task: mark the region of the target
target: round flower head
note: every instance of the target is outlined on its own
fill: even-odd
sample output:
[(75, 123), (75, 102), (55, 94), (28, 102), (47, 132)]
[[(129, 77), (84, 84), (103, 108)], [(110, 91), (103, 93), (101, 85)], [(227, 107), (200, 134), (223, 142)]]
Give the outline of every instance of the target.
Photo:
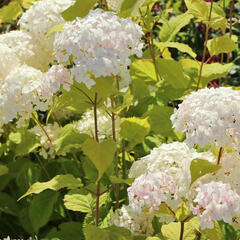
[(126, 228), (131, 231), (133, 235), (144, 235), (151, 236), (154, 232), (152, 224), (152, 222), (154, 215), (149, 213), (141, 213), (135, 212), (130, 208), (132, 207), (128, 206), (122, 205), (121, 209), (117, 209), (113, 215), (111, 216), (110, 223), (119, 227), (123, 227)]
[(137, 161), (134, 162), (130, 170), (129, 175), (130, 178), (135, 178), (145, 173), (165, 172), (168, 175), (172, 176), (176, 182), (176, 186), (178, 189), (179, 196), (182, 197), (187, 198), (191, 181), (190, 166), (192, 159), (206, 159), (211, 162), (216, 162), (214, 155), (210, 152), (201, 153), (197, 153), (195, 149), (188, 147), (185, 143), (181, 142), (174, 142), (169, 144), (163, 144), (159, 147), (152, 150), (149, 155), (146, 156)]
[(89, 77), (92, 75), (97, 78), (101, 76), (106, 77), (106, 76), (119, 75), (121, 71), (126, 71), (131, 62), (129, 57), (134, 54), (141, 56), (143, 44), (141, 42), (142, 31), (140, 26), (128, 19), (119, 18), (114, 12), (105, 12), (100, 9), (89, 11), (89, 14), (84, 18), (78, 18), (71, 22), (67, 22), (65, 25), (64, 31), (57, 34), (55, 39), (54, 46), (57, 59), (59, 63), (67, 63), (70, 58), (74, 65), (72, 71), (73, 76), (77, 82), (84, 82), (89, 89), (90, 87), (96, 83)]
[(21, 66), (16, 68), (8, 74), (2, 87), (0, 93), (2, 101), (0, 103), (1, 121), (5, 121), (3, 122), (6, 123), (18, 117), (22, 118), (23, 123), (25, 119), (29, 119), (31, 116), (33, 111), (38, 110), (45, 110), (49, 104), (47, 101), (41, 102), (41, 91), (40, 86), (42, 81), (43, 73), (40, 71), (26, 65)]
[(170, 176), (166, 175), (167, 174), (160, 172), (155, 173), (144, 174), (136, 178), (131, 187), (128, 188), (129, 206), (135, 211), (140, 213), (145, 209), (149, 209), (149, 212), (153, 212), (154, 210), (158, 210), (160, 205), (164, 202), (166, 203), (170, 202), (174, 199), (177, 199), (177, 191), (174, 179)]
[(196, 206), (191, 206), (191, 211), (192, 209), (193, 214), (198, 216), (201, 222), (201, 229), (210, 228), (214, 228), (214, 221), (218, 221), (222, 220), (227, 223), (232, 223), (232, 217), (235, 215), (240, 216), (240, 196), (236, 192), (232, 190), (229, 184), (225, 184), (221, 182), (216, 182), (212, 181), (212, 182), (206, 184), (202, 184), (196, 189), (197, 195), (194, 201), (196, 204)]
[(52, 56), (48, 54), (44, 48), (40, 46), (30, 33), (24, 31), (18, 30), (14, 31), (11, 31), (7, 33), (3, 34), (0, 35), (0, 44), (5, 44), (10, 48), (11, 48), (18, 58), (21, 64), (25, 64), (36, 68), (41, 70), (45, 70), (49, 68), (49, 64), (52, 60)]
[(34, 41), (37, 41), (38, 45), (42, 46), (42, 50), (52, 53), (53, 49), (54, 34), (49, 35), (47, 38), (45, 34), (53, 27), (53, 26), (64, 23), (64, 19), (62, 18), (61, 13), (75, 3), (73, 0), (40, 0), (42, 1), (37, 1), (25, 12), (23, 14), (18, 23), (19, 23), (21, 30), (25, 30), (25, 31), (29, 32), (34, 39)]
[(219, 147), (234, 146), (235, 142), (240, 142), (240, 91), (233, 90), (232, 88), (220, 87), (221, 88), (202, 89), (187, 96), (183, 102), (171, 117), (172, 122), (175, 129), (186, 133), (186, 142), (190, 145), (198, 144), (202, 147), (209, 142), (212, 145), (216, 144)]

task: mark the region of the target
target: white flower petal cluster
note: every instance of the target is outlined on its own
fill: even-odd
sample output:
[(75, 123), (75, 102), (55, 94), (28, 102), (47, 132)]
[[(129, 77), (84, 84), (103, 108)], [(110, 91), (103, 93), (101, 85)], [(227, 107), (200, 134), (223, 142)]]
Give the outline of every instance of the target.
[(196, 92), (191, 93), (179, 106), (179, 107), (171, 117), (172, 122), (175, 129), (186, 133), (186, 142), (191, 146), (198, 144), (202, 147), (209, 143), (212, 145), (216, 144), (219, 147), (234, 146), (236, 142), (240, 143), (240, 92), (229, 87), (219, 87), (221, 88), (202, 89)]
[[(5, 44), (0, 43), (0, 60), (1, 58), (0, 65), (0, 84), (2, 85), (5, 81), (6, 76), (16, 67), (19, 66), (20, 62), (14, 50), (10, 48)], [(0, 86), (0, 90), (2, 87), (3, 86)]]
[[(93, 110), (89, 110), (83, 114), (81, 119), (78, 121), (73, 122), (73, 127), (81, 133), (84, 133), (89, 135), (93, 137), (95, 136), (94, 127), (95, 127), (94, 120), (94, 115)], [(97, 111), (98, 131), (99, 139), (104, 139), (104, 138), (112, 136), (112, 121), (110, 116), (104, 110), (98, 109)], [(117, 138), (119, 136), (120, 126), (120, 120), (118, 117), (115, 122), (116, 128), (116, 134)]]
[(58, 137), (59, 132), (60, 134), (61, 128), (55, 121), (54, 124), (47, 124), (44, 128), (50, 138), (52, 142), (49, 141), (48, 138), (39, 125), (37, 125), (30, 129), (29, 131), (40, 137), (40, 140), (41, 148), (39, 152), (40, 155), (45, 159), (49, 158), (54, 158), (56, 155), (56, 147), (53, 143)]
[(197, 205), (195, 206), (191, 206), (191, 211), (192, 209), (193, 214), (198, 216), (201, 222), (201, 229), (210, 228), (214, 228), (214, 220), (218, 221), (222, 220), (227, 223), (232, 223), (232, 219), (233, 215), (240, 216), (240, 197), (235, 191), (231, 190), (231, 185), (220, 182), (216, 182), (212, 181), (212, 182), (206, 184), (202, 184), (196, 189), (197, 195), (194, 201)]
[(154, 211), (154, 210), (158, 210), (162, 202), (168, 203), (167, 204), (173, 200), (178, 199), (178, 194), (175, 181), (172, 177), (162, 172), (157, 172), (155, 173), (144, 174), (135, 179), (132, 185), (127, 189), (128, 193), (129, 201), (129, 206), (135, 211), (139, 213), (145, 210), (149, 210), (150, 213)]
[(135, 161), (130, 169), (129, 176), (131, 178), (135, 178), (143, 174), (147, 173), (164, 172), (168, 175), (172, 176), (174, 179), (178, 188), (179, 196), (187, 198), (191, 181), (190, 166), (192, 159), (205, 159), (211, 162), (216, 162), (214, 155), (210, 152), (206, 152), (198, 153), (195, 149), (187, 147), (186, 143), (180, 142), (174, 142), (169, 144), (163, 144), (159, 147), (152, 150), (149, 155), (146, 156), (137, 161)]
[(126, 206), (124, 205), (120, 208), (122, 209), (117, 209), (114, 214), (111, 215), (110, 224), (115, 225), (119, 227), (123, 227), (126, 228), (131, 231), (133, 235), (142, 235), (151, 236), (154, 232), (152, 224), (152, 222), (154, 215), (149, 213), (145, 213), (141, 212), (142, 213), (135, 212), (132, 210), (130, 206)]
[(61, 85), (63, 85), (63, 89), (67, 90), (68, 92), (70, 89), (70, 85), (74, 83), (72, 82), (69, 71), (62, 65), (53, 65), (45, 74), (41, 85), (42, 91), (43, 96), (49, 97), (53, 96), (53, 94), (60, 90)]
[(49, 66), (49, 62), (51, 62), (53, 58), (40, 44), (37, 44), (37, 42), (30, 33), (29, 33), (25, 31), (18, 30), (14, 31), (11, 31), (7, 33), (3, 34), (0, 35), (0, 44), (5, 44), (10, 48), (11, 48), (18, 58), (20, 63), (28, 65), (41, 70), (46, 70)]
[(72, 74), (76, 81), (85, 83), (88, 88), (89, 88), (96, 83), (90, 78), (91, 74), (97, 78), (101, 76), (105, 77), (108, 76), (119, 75), (121, 71), (126, 71), (131, 62), (129, 58), (132, 55), (136, 54), (141, 57), (143, 45), (141, 41), (142, 31), (140, 26), (128, 19), (119, 18), (114, 12), (105, 12), (100, 9), (96, 9), (89, 12), (87, 16), (83, 18), (78, 18), (71, 22), (67, 22), (63, 32), (57, 33), (54, 43), (56, 58), (59, 63), (68, 63), (70, 58), (74, 65), (72, 70)]
[(36, 110), (40, 110), (45, 111), (48, 107), (51, 102), (46, 99), (41, 99), (41, 90), (40, 86), (42, 81), (43, 76), (42, 72), (36, 69), (26, 65), (21, 66), (17, 67), (8, 74), (3, 84), (0, 89), (0, 110), (1, 116), (0, 125), (5, 124), (12, 120), (16, 118), (20, 118), (18, 122), (19, 126), (24, 125), (25, 120), (31, 118), (32, 112)]

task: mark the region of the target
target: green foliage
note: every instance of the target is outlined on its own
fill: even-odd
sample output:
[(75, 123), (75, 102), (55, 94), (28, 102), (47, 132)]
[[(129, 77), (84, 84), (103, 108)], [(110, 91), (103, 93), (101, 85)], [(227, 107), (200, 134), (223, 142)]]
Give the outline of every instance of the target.
[(124, 0), (121, 5), (120, 14), (121, 17), (127, 17), (131, 16), (131, 15), (134, 10), (135, 9), (137, 8), (140, 1), (138, 0)]
[(49, 220), (52, 214), (54, 206), (59, 196), (57, 192), (53, 192), (53, 191), (48, 190), (43, 192), (42, 192), (38, 195), (36, 195), (31, 203), (29, 210), (29, 217), (33, 227), (34, 231), (37, 233), (41, 227), (45, 225)]
[(190, 210), (187, 204), (185, 203), (181, 203), (178, 207), (176, 211), (176, 215), (175, 213), (177, 219), (179, 222), (183, 221), (189, 216), (190, 212)]
[(63, 223), (58, 226), (58, 230), (56, 229), (51, 230), (47, 235), (46, 238), (42, 239), (43, 240), (81, 240), (85, 239), (83, 237), (82, 228), (82, 224), (78, 222), (67, 222)]
[(236, 43), (231, 39), (230, 40), (229, 36), (225, 35), (225, 36), (216, 37), (212, 39), (208, 40), (207, 45), (209, 52), (211, 56), (220, 54), (221, 53), (228, 53), (234, 51), (237, 47)]
[(221, 166), (217, 165), (212, 163), (207, 160), (201, 159), (193, 159), (190, 166), (191, 176), (191, 184), (196, 181), (196, 180), (202, 176), (206, 175), (206, 174), (215, 172), (221, 168)]
[(19, 200), (33, 193), (38, 194), (45, 190), (50, 189), (56, 191), (63, 188), (73, 189), (78, 188), (82, 186), (81, 180), (77, 179), (71, 175), (69, 174), (65, 174), (67, 175), (58, 175), (56, 176), (52, 179), (46, 182), (38, 182), (34, 183), (24, 195), (19, 198)]
[(8, 194), (3, 192), (0, 192), (0, 212), (2, 212), (13, 215), (14, 216), (18, 216), (19, 208), (16, 200)]
[[(182, 65), (177, 61), (168, 59), (160, 59), (157, 61), (160, 71), (160, 73), (164, 80), (168, 82), (175, 88), (185, 88), (188, 86), (189, 82), (189, 80), (184, 74)], [(174, 70), (174, 71), (171, 70), (175, 69)]]
[(75, 4), (74, 5), (70, 7), (62, 13), (62, 17), (67, 21), (71, 21), (73, 20), (77, 17), (83, 17), (87, 15), (88, 13), (93, 7), (97, 2), (97, 0), (86, 0), (88, 1), (80, 0), (76, 0)]
[(79, 133), (73, 126), (72, 124), (66, 124), (61, 130), (59, 134), (58, 138), (54, 143), (56, 146), (56, 152), (67, 152), (71, 150), (71, 148), (79, 148), (84, 141), (89, 137), (88, 135)]
[(192, 15), (188, 13), (184, 13), (184, 14), (179, 15), (176, 17), (171, 18), (168, 22), (164, 23), (159, 35), (160, 38), (162, 42), (172, 41), (176, 35), (182, 28), (188, 24), (193, 17)]
[(0, 165), (0, 176), (4, 175), (8, 173), (8, 167), (4, 165)]
[(82, 146), (83, 151), (89, 158), (94, 164), (98, 171), (98, 180), (99, 180), (110, 165), (112, 163), (116, 150), (116, 143), (112, 140), (107, 140), (100, 143), (99, 143), (92, 139), (87, 139)]
[(20, 5), (18, 0), (13, 0), (12, 2), (11, 0), (9, 4), (5, 6), (0, 9), (0, 23), (10, 22), (8, 21), (12, 20), (16, 20), (18, 17), (22, 12), (22, 10), (21, 5)]
[(209, 240), (223, 240), (223, 237), (219, 223), (215, 221), (214, 224), (214, 228), (212, 229), (206, 229), (201, 231), (204, 236), (205, 237)]
[(121, 128), (120, 133), (121, 137), (129, 142), (132, 147), (139, 143), (143, 142), (145, 136), (149, 133), (150, 129), (150, 125), (147, 118), (142, 119), (134, 117), (130, 118), (123, 118), (122, 117), (120, 126)]
[(22, 156), (27, 154), (31, 152), (40, 145), (38, 138), (34, 133), (32, 133), (25, 128), (21, 128), (16, 132), (11, 132), (9, 136), (10, 143), (13, 143), (15, 148), (15, 152), (16, 156)]

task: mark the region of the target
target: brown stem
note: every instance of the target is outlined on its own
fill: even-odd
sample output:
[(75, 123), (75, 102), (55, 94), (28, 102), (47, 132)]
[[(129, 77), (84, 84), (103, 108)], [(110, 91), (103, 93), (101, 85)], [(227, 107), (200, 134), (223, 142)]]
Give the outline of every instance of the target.
[[(116, 137), (116, 130), (115, 113), (113, 112), (111, 113), (112, 125), (112, 131), (113, 141), (117, 142)], [(119, 184), (115, 184), (114, 186), (115, 190), (116, 204), (116, 208), (118, 208), (119, 204)], [(115, 153), (114, 160), (115, 158), (115, 174), (118, 178), (119, 173), (118, 175), (118, 158)], [(114, 103), (114, 95), (111, 95), (111, 106), (113, 110), (115, 106)]]
[(183, 240), (184, 230), (184, 222), (181, 222), (181, 227), (180, 236), (179, 240)]
[(93, 101), (87, 93), (78, 87), (70, 83), (65, 81), (64, 83), (68, 85), (73, 87), (79, 91), (88, 98), (91, 104), (94, 105), (94, 102)]
[(52, 141), (46, 130), (44, 128), (41, 123), (34, 115), (33, 113), (32, 116), (35, 121), (39, 126), (42, 130), (46, 136), (49, 142), (52, 143)]
[[(98, 131), (97, 113), (97, 109), (98, 95), (96, 91), (94, 100), (93, 104), (94, 118), (95, 138), (96, 142), (99, 142)], [(95, 220), (95, 225), (98, 226), (99, 222), (99, 208), (100, 192), (100, 181), (99, 179), (97, 183), (96, 200), (96, 212), (94, 222)]]
[(82, 189), (90, 193), (95, 196), (97, 195), (95, 192), (85, 187), (81, 187)]
[(100, 193), (100, 179), (97, 184), (97, 191), (96, 195), (97, 193), (96, 200), (96, 210), (95, 221), (95, 225), (98, 226), (99, 222), (99, 207)]
[(209, 33), (210, 26), (209, 21), (210, 23), (212, 13), (213, 5), (213, 0), (211, 0), (210, 10), (208, 18), (208, 23), (206, 29), (205, 36), (204, 47), (202, 59), (199, 72), (199, 76), (197, 84), (196, 91), (198, 91), (200, 85), (202, 74), (203, 66), (205, 61), (207, 50), (207, 44)]
[(107, 192), (112, 188), (112, 185), (110, 185), (107, 189), (100, 193), (100, 195), (102, 195)]
[(201, 232), (197, 232), (197, 239), (195, 240), (200, 240), (202, 235)]
[(220, 147), (217, 161), (217, 165), (220, 165), (220, 161), (222, 156), (223, 151), (223, 147)]
[(166, 202), (162, 202), (162, 204), (164, 204), (170, 211), (173, 215), (174, 217), (175, 215), (175, 213), (172, 209)]
[[(230, 13), (230, 23), (229, 36), (230, 40), (232, 38), (232, 34), (233, 20), (233, 16), (234, 2), (236, 1), (232, 0), (231, 2)], [(228, 83), (228, 73), (225, 78), (224, 85), (227, 85)], [(227, 55), (227, 63), (231, 62), (230, 61), (230, 51)]]

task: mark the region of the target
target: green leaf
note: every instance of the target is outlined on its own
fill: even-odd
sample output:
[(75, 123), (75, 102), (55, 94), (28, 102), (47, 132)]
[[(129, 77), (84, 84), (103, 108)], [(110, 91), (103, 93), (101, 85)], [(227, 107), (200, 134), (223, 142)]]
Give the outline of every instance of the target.
[(33, 201), (31, 203), (29, 210), (29, 216), (33, 227), (35, 232), (38, 233), (38, 230), (45, 225), (46, 225), (50, 218), (52, 214), (54, 206), (58, 198), (58, 194), (59, 193), (48, 190), (43, 192), (42, 192), (38, 195), (34, 197)]
[(230, 70), (231, 70), (234, 65), (233, 63), (230, 63), (222, 65), (223, 64), (217, 63), (213, 63), (209, 64), (205, 64), (203, 65), (202, 74), (202, 78), (201, 83), (203, 87), (206, 87), (209, 82), (215, 79), (223, 77), (227, 75)]
[(18, 0), (21, 4), (22, 7), (26, 9), (27, 9), (33, 5), (33, 3), (37, 1), (38, 0)]
[(173, 40), (176, 35), (182, 28), (188, 24), (193, 17), (192, 15), (188, 13), (184, 13), (184, 14), (179, 15), (176, 17), (171, 18), (169, 21), (164, 23), (160, 32), (160, 34), (159, 36), (162, 42), (171, 41)]
[(66, 222), (64, 223), (63, 223), (58, 226), (58, 230), (55, 229), (51, 230), (43, 240), (81, 240), (85, 239), (83, 237), (82, 228), (82, 224), (78, 222)]
[(204, 236), (205, 238), (206, 236), (207, 240), (223, 240), (223, 237), (219, 223), (215, 221), (214, 224), (214, 228), (212, 229), (206, 229), (201, 231)]
[(8, 167), (4, 165), (0, 165), (0, 176), (4, 175), (8, 173)]
[(181, 222), (181, 221), (185, 220), (188, 216), (190, 212), (189, 207), (185, 204), (187, 203), (181, 203), (178, 207), (176, 211), (176, 216), (177, 220)]
[(6, 193), (2, 192), (0, 192), (0, 212), (2, 212), (13, 215), (14, 216), (18, 216), (19, 208), (16, 200)]
[(62, 17), (63, 17), (65, 21), (72, 21), (77, 17), (81, 17), (81, 18), (85, 17), (94, 6), (97, 2), (99, 0), (76, 0), (75, 4), (67, 9), (62, 13)]
[[(189, 80), (184, 74), (182, 65), (178, 61), (166, 59), (158, 59), (157, 62), (158, 66), (160, 70), (160, 74), (163, 78), (164, 80), (168, 82), (175, 88), (187, 88), (189, 84)], [(173, 70), (174, 68), (174, 72)]]
[(169, 47), (171, 48), (175, 48), (179, 50), (180, 52), (187, 53), (192, 57), (195, 58), (197, 56), (195, 52), (193, 52), (192, 48), (185, 44), (177, 42), (156, 42), (155, 40), (154, 44), (160, 49)]
[(74, 128), (72, 124), (66, 124), (61, 130), (57, 139), (57, 140), (53, 141), (56, 146), (56, 151), (57, 153), (62, 152), (67, 152), (71, 150), (71, 148), (79, 148), (81, 145), (89, 136), (85, 134), (82, 134)]
[(151, 61), (137, 60), (133, 62), (130, 67), (130, 73), (133, 79), (139, 79), (139, 78), (143, 79), (147, 81), (154, 81), (156, 82), (157, 80), (155, 72), (155, 68), (153, 62)]
[(82, 186), (81, 180), (76, 178), (69, 174), (65, 174), (67, 175), (58, 175), (49, 181), (45, 182), (37, 182), (33, 184), (25, 194), (18, 199), (18, 201), (27, 196), (33, 193), (38, 194), (47, 189), (51, 189), (52, 190), (57, 191), (63, 188), (74, 189)]
[(7, 5), (0, 8), (0, 23), (3, 23), (8, 22), (12, 20), (16, 20), (21, 13), (22, 13), (22, 9), (18, 1), (19, 0), (12, 0), (14, 1), (9, 1), (11, 2)]
[(60, 24), (53, 26), (45, 35), (45, 37), (47, 37), (53, 33), (64, 31), (64, 25), (66, 24)]
[[(180, 222), (174, 223), (176, 222), (172, 222), (172, 223), (165, 225), (162, 226), (162, 233), (164, 237), (164, 240), (175, 240), (180, 239), (181, 224)], [(196, 235), (196, 229), (192, 223), (191, 225), (191, 221), (189, 222), (184, 223), (184, 230), (183, 239), (186, 240), (191, 240), (195, 239)]]
[(121, 128), (120, 133), (121, 137), (130, 142), (130, 144), (132, 147), (139, 143), (143, 142), (146, 135), (149, 133), (150, 129), (150, 125), (148, 121), (148, 118), (141, 119), (136, 117), (131, 117), (133, 118), (123, 118), (121, 119), (120, 128)]
[(107, 140), (103, 142), (99, 143), (92, 139), (88, 139), (83, 143), (82, 148), (83, 152), (85, 153), (94, 164), (98, 171), (98, 180), (100, 180), (100, 179), (104, 173), (111, 164), (113, 160), (115, 153), (117, 149), (116, 143), (112, 140)]
[[(154, 210), (152, 213), (156, 215), (161, 214), (170, 216), (175, 218), (175, 216), (174, 212), (172, 212), (170, 208), (169, 208), (167, 204), (163, 203), (161, 203), (158, 210)], [(149, 212), (149, 209), (146, 209), (145, 212)]]
[(120, 17), (127, 17), (131, 16), (132, 13), (136, 8), (138, 6), (139, 0), (124, 0), (121, 5), (120, 12)]
[(79, 211), (85, 213), (90, 213), (93, 211), (95, 202), (91, 194), (87, 194), (87, 195), (71, 193), (70, 194), (66, 194), (64, 197), (64, 204), (67, 209), (74, 211)]
[(119, 184), (123, 183), (129, 185), (131, 185), (133, 183), (134, 179), (132, 178), (124, 179), (114, 176), (110, 176), (110, 180), (112, 183)]
[(202, 22), (205, 24), (208, 24), (213, 28), (217, 30), (217, 29), (221, 28), (222, 32), (224, 32), (226, 28), (227, 20), (226, 20), (224, 11), (215, 3), (214, 2), (213, 6), (210, 23), (208, 20), (210, 8), (210, 3), (204, 2), (206, 1), (192, 0), (185, 0), (189, 13), (191, 13), (196, 19), (197, 17), (197, 21)]
[(201, 159), (193, 159), (190, 166), (191, 178), (191, 184), (196, 181), (196, 180), (202, 176), (206, 175), (206, 174), (215, 172), (221, 168), (221, 166), (217, 165), (212, 163), (207, 160)]
[(100, 240), (109, 240), (108, 234), (103, 230), (96, 227), (97, 226), (92, 225), (88, 225), (84, 228), (84, 232), (85, 238), (87, 240), (91, 240), (95, 239)]
[(230, 40), (229, 36), (219, 36), (221, 37), (216, 37), (212, 39), (207, 41), (207, 45), (209, 52), (211, 56), (220, 54), (221, 53), (228, 53), (235, 50), (237, 48), (237, 44), (231, 39)]
[(151, 130), (155, 132), (156, 134), (160, 134), (164, 136), (168, 136), (173, 130), (172, 129), (172, 123), (170, 119), (170, 117), (173, 113), (174, 109), (172, 107), (162, 106), (154, 106), (152, 110), (149, 113), (149, 121), (151, 128)]
[(22, 156), (27, 154), (31, 152), (35, 149), (40, 145), (39, 140), (39, 138), (33, 133), (29, 131), (25, 128), (21, 128), (17, 131), (19, 132), (11, 132), (9, 136), (9, 138), (10, 142), (14, 143), (15, 146), (13, 147), (16, 156)]
[(113, 226), (106, 228), (100, 229), (93, 225), (87, 225), (84, 230), (85, 239), (87, 240), (91, 240), (95, 239), (100, 240), (131, 240), (133, 239), (130, 231), (124, 228)]

